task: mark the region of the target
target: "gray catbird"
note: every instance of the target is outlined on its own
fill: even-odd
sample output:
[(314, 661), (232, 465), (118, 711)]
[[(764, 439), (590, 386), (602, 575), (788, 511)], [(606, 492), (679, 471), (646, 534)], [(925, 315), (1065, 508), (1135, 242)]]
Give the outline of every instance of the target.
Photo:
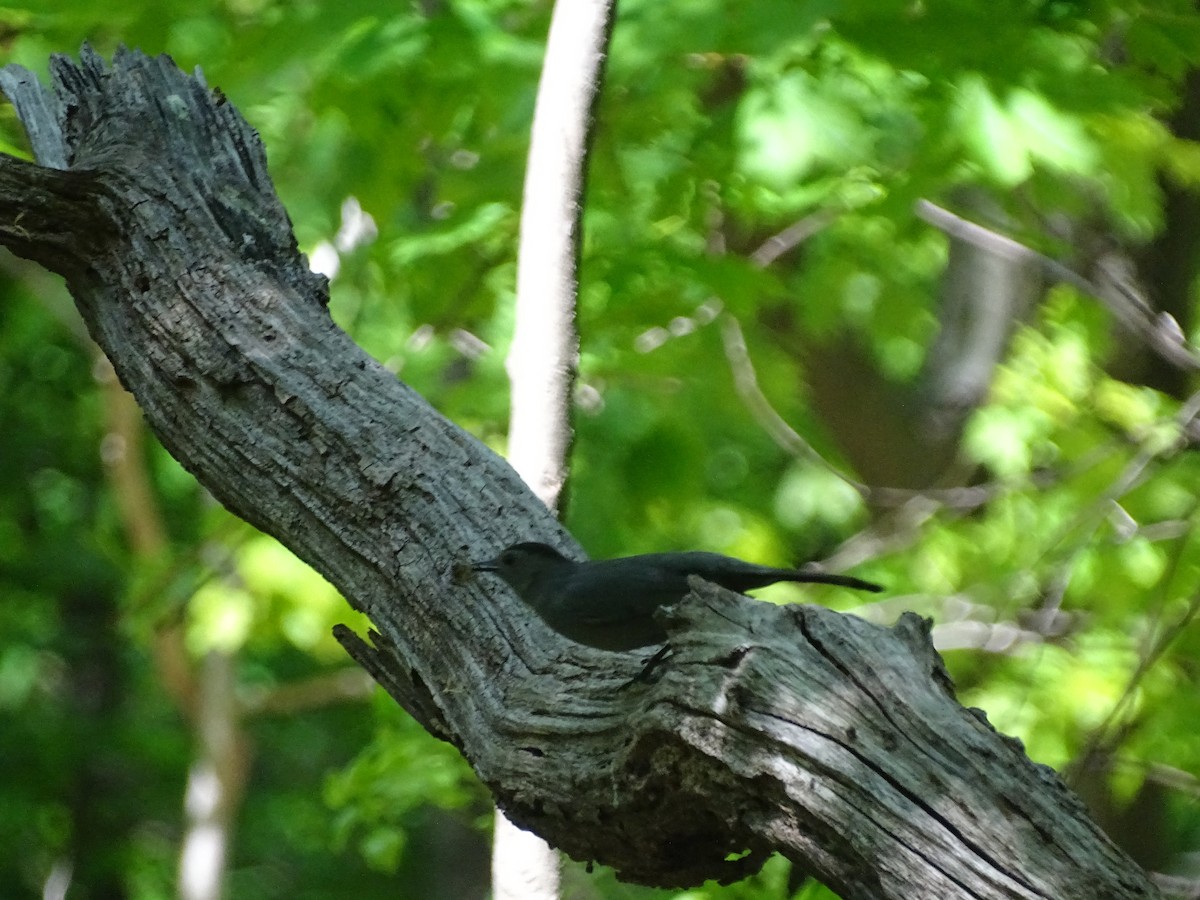
[(782, 581), (831, 584), (867, 591), (880, 591), (882, 586), (848, 576), (763, 566), (705, 551), (652, 554), (589, 562), (573, 562), (546, 544), (526, 542), (510, 546), (494, 559), (471, 566), (476, 571), (497, 573), (553, 630), (577, 642), (604, 650), (623, 651), (666, 642), (666, 631), (652, 618), (656, 608), (681, 600), (689, 591), (688, 576), (694, 575), (739, 593)]

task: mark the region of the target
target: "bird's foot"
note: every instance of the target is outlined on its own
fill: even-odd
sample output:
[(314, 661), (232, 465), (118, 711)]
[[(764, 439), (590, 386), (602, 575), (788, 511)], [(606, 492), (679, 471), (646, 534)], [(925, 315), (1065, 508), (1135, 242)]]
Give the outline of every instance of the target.
[(670, 644), (665, 644), (647, 660), (639, 674), (617, 690), (623, 690), (635, 684), (648, 684), (653, 682), (652, 677), (656, 669), (660, 667), (673, 651)]

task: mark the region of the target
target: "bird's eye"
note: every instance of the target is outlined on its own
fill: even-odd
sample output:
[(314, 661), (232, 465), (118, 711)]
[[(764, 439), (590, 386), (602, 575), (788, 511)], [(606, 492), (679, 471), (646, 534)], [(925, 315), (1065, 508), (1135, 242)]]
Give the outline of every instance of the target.
[(501, 554), (501, 561), (503, 564), (510, 565), (516, 561), (516, 554), (512, 551)]

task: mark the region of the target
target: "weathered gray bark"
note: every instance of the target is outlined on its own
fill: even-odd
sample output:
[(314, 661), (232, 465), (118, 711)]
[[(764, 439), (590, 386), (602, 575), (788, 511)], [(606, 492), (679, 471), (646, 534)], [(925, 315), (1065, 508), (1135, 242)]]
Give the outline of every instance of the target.
[(666, 886), (738, 878), (778, 850), (847, 897), (1114, 898), (1157, 896), (1144, 874), (1107, 840), (1053, 773), (1030, 762), (1018, 746), (956, 703), (922, 621), (907, 616), (891, 631), (814, 607), (774, 608), (701, 585), (669, 620), (676, 652), (655, 684), (622, 687), (640, 668), (640, 658), (571, 646), (525, 615), (510, 595), (474, 581), (461, 563), (521, 537), (576, 549), (507, 464), (444, 419), (349, 340), (328, 318), (325, 281), (307, 271), (270, 183), (259, 141), (230, 105), (165, 60), (120, 53), (109, 70), (87, 50), (80, 67), (56, 58), (53, 69), (59, 102), (42, 101), (39, 87), (10, 67), (0, 81), (29, 126), (42, 167), (0, 156), (0, 242), (65, 276), (88, 326), (165, 445), (230, 509), (283, 541), (333, 582), (376, 626), (370, 644), (343, 630), (343, 644), (401, 704), (435, 733), (459, 746), (509, 815), (575, 857), (613, 865), (627, 879)]

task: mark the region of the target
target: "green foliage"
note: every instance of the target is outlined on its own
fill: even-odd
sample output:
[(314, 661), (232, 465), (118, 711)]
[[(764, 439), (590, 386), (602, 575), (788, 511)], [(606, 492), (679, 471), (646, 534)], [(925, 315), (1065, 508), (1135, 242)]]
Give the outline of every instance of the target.
[[(991, 652), (963, 649), (948, 655), (963, 696), (1048, 764), (1066, 765), (1095, 737), (1123, 737), (1111, 785), (1126, 799), (1155, 771), (1198, 771), (1195, 598), (1200, 590), (1196, 460), (1181, 432), (1179, 399), (1108, 375), (1111, 321), (1094, 300), (1059, 286), (1019, 328), (963, 436), (958, 464), (990, 492), (984, 504), (938, 507), (912, 527), (870, 510), (844, 479), (778, 446), (743, 398), (721, 334), (721, 314), (738, 318), (764, 399), (836, 469), (851, 468), (811, 390), (814, 345), (850, 340), (899, 396), (914, 398), (936, 333), (947, 238), (912, 214), (920, 197), (951, 205), (962, 189), (985, 193), (1012, 235), (1058, 258), (1077, 249), (1064, 236), (1097, 231), (1116, 241), (1148, 241), (1164, 224), (1164, 185), (1200, 187), (1200, 147), (1166, 125), (1200, 56), (1200, 18), (1190, 0), (909, 3), (896, 0), (628, 0), (620, 9), (592, 152), (580, 294), (580, 403), (567, 523), (594, 556), (701, 546), (776, 563), (822, 557), (872, 522), (879, 550), (861, 571), (943, 625), (961, 617), (1019, 627), (1061, 616), (1044, 640)], [(259, 130), (303, 248), (337, 247), (332, 312), (360, 343), (456, 421), (503, 449), (520, 186), (550, 4), (495, 0), (411, 4), (223, 2), (24, 2), (0, 9), (7, 58), (45, 73), (50, 52), (74, 53), (85, 37), (107, 56), (120, 41), (203, 69)], [(79, 747), (102, 745), (119, 777), (138, 759), (137, 789), (91, 832), (127, 836), (114, 864), (77, 876), (145, 898), (171, 892), (183, 775), (191, 757), (184, 722), (163, 697), (148, 647), (165, 623), (182, 623), (192, 658), (214, 650), (236, 654), (241, 690), (263, 691), (326, 672), (342, 659), (328, 628), (353, 617), (330, 588), (276, 545), (207, 507), (191, 479), (156, 446), (145, 457), (169, 543), (156, 561), (132, 555), (100, 459), (104, 406), (60, 291), (30, 269), (8, 266), (0, 291), (0, 719), (4, 803), (0, 818), (0, 881), (32, 894), (79, 833), (71, 786), (90, 771)], [(374, 869), (409, 873), (431, 803), (478, 820), (483, 798), (460, 759), (383, 703), (254, 721), (257, 757), (238, 834), (230, 893), (241, 896), (397, 893)], [(71, 676), (102, 648), (116, 707), (80, 720)], [(687, 898), (786, 897), (787, 866), (775, 859), (760, 877), (730, 888), (688, 891)], [(1196, 812), (1178, 791), (1157, 830), (1170, 852), (1195, 848)], [(344, 202), (352, 196), (373, 219), (378, 236), (353, 247), (336, 244)], [(764, 268), (751, 258), (772, 236), (799, 222), (813, 225), (802, 244)], [(575, 871), (582, 896), (654, 896)], [(96, 646), (70, 646), (65, 625), (100, 610)], [(25, 146), (10, 111), (0, 112), (0, 151)], [(832, 896), (811, 883), (795, 896)]]
[(334, 623), (347, 621), (366, 628), (366, 619), (348, 612), (335, 589), (273, 539), (255, 532), (239, 545), (230, 563), (234, 570), (221, 579), (212, 578), (196, 588), (189, 601), (188, 643), (198, 657), (211, 650), (234, 652), (246, 649), (272, 649), (284, 645), (312, 656), (316, 661), (330, 663), (340, 660), (344, 653), (329, 632)]
[(476, 783), (464, 759), (454, 748), (429, 736), (414, 720), (400, 713), (388, 698), (380, 706), (380, 727), (373, 741), (361, 751), (351, 765), (327, 779), (325, 794), (328, 804), (339, 812), (334, 825), (336, 846), (344, 846), (354, 841), (370, 865), (385, 871), (395, 871), (405, 851), (409, 831), (422, 810), (431, 803), (448, 810), (473, 811), (473, 816), (480, 825), (490, 820), (491, 809), (486, 792)]

